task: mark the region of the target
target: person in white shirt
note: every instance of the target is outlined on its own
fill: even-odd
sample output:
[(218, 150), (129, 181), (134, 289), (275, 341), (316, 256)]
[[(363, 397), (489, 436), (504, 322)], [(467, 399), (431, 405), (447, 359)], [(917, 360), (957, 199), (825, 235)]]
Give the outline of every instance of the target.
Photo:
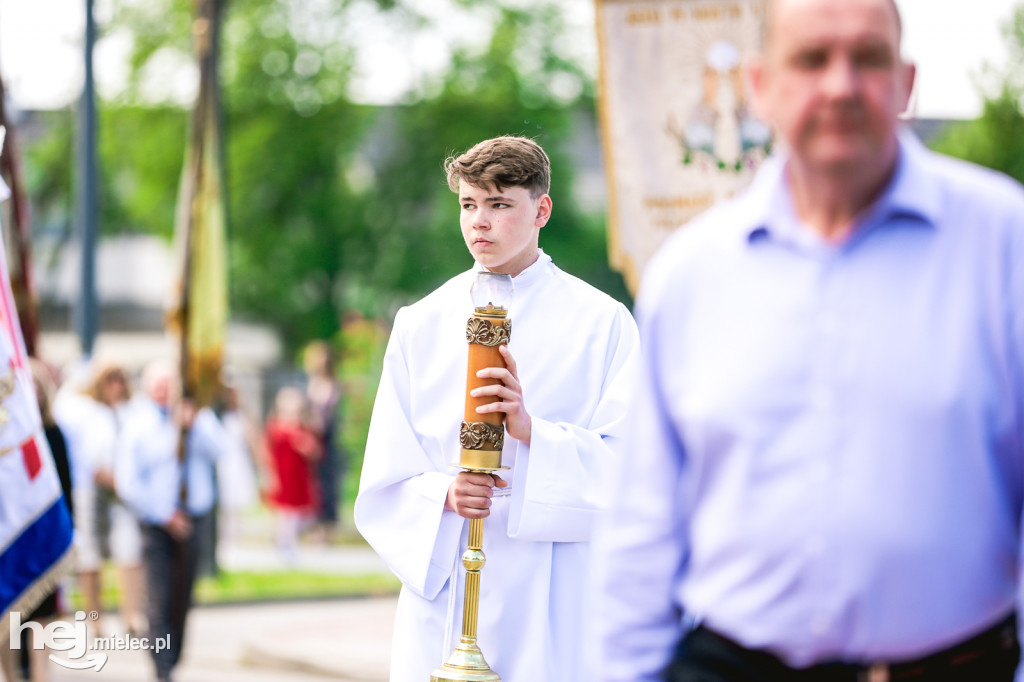
[[(170, 636), (169, 646), (161, 651), (151, 650), (158, 680), (168, 680), (181, 655), (186, 622), (198, 560), (198, 539), (212, 521), (212, 512), (216, 495), (214, 474), (216, 462), (226, 448), (227, 436), (212, 410), (208, 408), (197, 409), (188, 401), (180, 398), (176, 371), (173, 365), (158, 361), (146, 366), (142, 376), (142, 387), (146, 395), (133, 403), (115, 465), (115, 481), (123, 499), (140, 519), (143, 537), (143, 563), (146, 575), (148, 599), (147, 613), (151, 638)], [(179, 456), (179, 441), (187, 436), (183, 462)]]

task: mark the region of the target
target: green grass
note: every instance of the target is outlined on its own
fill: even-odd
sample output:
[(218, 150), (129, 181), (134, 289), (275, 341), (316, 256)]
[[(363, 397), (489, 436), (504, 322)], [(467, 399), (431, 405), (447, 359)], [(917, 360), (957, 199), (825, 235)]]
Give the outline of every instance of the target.
[(323, 598), (350, 596), (379, 596), (397, 593), (400, 586), (399, 581), (391, 575), (374, 574), (360, 575), (344, 575), (296, 570), (272, 572), (254, 572), (250, 571), (222, 572), (219, 576), (202, 578), (197, 584), (195, 592), (196, 604), (212, 604), (253, 601)]
[[(252, 571), (222, 572), (216, 577), (200, 578), (195, 587), (195, 603), (207, 605), (257, 601), (285, 601), (291, 599), (307, 599), (361, 596), (379, 596), (397, 594), (400, 582), (390, 574), (345, 575), (294, 569), (290, 570), (261, 572)], [(119, 591), (114, 567), (108, 563), (103, 568), (101, 601), (105, 610), (115, 610), (119, 601)], [(85, 608), (80, 594), (72, 579), (70, 595), (72, 611)]]

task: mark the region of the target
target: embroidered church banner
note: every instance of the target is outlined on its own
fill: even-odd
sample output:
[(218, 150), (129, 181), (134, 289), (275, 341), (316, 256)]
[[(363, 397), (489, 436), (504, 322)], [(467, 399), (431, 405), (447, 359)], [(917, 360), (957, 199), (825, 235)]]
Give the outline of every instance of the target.
[(635, 294), (645, 264), (670, 234), (703, 211), (746, 186), (771, 147), (771, 130), (754, 116), (745, 65), (758, 50), (765, 7), (765, 0), (595, 0), (600, 68), (599, 114), (608, 188), (609, 259)]
[[(6, 641), (10, 611), (31, 611), (52, 589), (63, 573), (70, 569), (72, 533), (71, 519), (63, 499), (59, 478), (44, 433), (10, 282), (2, 240), (0, 238), (0, 641)], [(0, 180), (0, 201), (7, 199), (10, 194)]]

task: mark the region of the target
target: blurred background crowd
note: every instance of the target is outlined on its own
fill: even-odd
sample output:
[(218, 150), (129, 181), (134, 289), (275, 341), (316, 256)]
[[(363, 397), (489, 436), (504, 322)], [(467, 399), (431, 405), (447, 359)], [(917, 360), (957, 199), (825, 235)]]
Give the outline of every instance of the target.
[[(131, 460), (147, 454), (139, 447), (137, 422), (145, 423), (145, 411), (153, 404), (166, 411), (180, 406), (174, 365), (163, 359), (154, 360), (137, 372), (113, 359), (95, 358), (89, 362), (69, 365), (61, 371), (34, 358), (31, 362), (41, 414), (74, 524), (75, 573), (70, 592), (54, 592), (31, 616), (44, 624), (68, 610), (72, 593), (76, 607), (89, 612), (119, 611), (118, 630), (132, 637), (146, 637), (146, 580), (142, 560), (146, 502), (138, 499), (138, 471), (143, 463)], [(237, 387), (225, 381), (212, 404), (198, 411), (191, 426), (213, 435), (215, 456), (203, 462), (205, 478), (213, 483), (213, 509), (195, 520), (193, 530), (198, 536), (198, 576), (217, 576), (219, 544), (237, 542), (246, 516), (266, 541), (274, 541), (281, 567), (298, 567), (300, 542), (326, 546), (337, 541), (338, 526), (343, 514), (343, 488), (348, 459), (337, 435), (343, 386), (337, 379), (335, 354), (328, 344), (317, 341), (302, 350), (304, 370), (277, 389), (265, 420), (244, 402)], [(45, 679), (45, 649), (34, 652), (40, 660), (30, 665), (31, 649), (27, 641), (21, 652), (0, 651), (0, 673), (19, 680), (22, 666), (30, 679)], [(89, 625), (92, 638), (111, 634), (102, 617)]]
[[(210, 473), (216, 482), (215, 507), (202, 531), (200, 571), (217, 574), (218, 547), (254, 533), (273, 546), (281, 566), (301, 566), (304, 548), (356, 541), (350, 518), (382, 354), (394, 312), (468, 266), (456, 224), (456, 200), (445, 185), (441, 164), (446, 155), (498, 134), (525, 134), (540, 143), (551, 157), (554, 217), (544, 233), (544, 248), (560, 266), (628, 304), (631, 299), (622, 277), (607, 264), (605, 179), (596, 113), (598, 93), (592, 1), (230, 0), (219, 17), (217, 78), (230, 314), (217, 395), (203, 410), (219, 423), (220, 454)], [(120, 443), (147, 394), (143, 368), (174, 353), (165, 330), (165, 301), (174, 279), (171, 250), (190, 123), (201, 75), (194, 56), (195, 4), (190, 0), (85, 0), (96, 20), (98, 65), (118, 65), (96, 75), (93, 171), (82, 170), (84, 101), (75, 96), (53, 106), (34, 108), (7, 97), (0, 115), (18, 140), (4, 155), (17, 155), (25, 215), (32, 217), (24, 248), (9, 248), (13, 284), (33, 354), (43, 360), (34, 369), (48, 435), (73, 507), (77, 564), (70, 593), (77, 608), (108, 613), (116, 607), (127, 631), (145, 632), (139, 519), (117, 482), (132, 453)], [(951, 121), (929, 110), (913, 126), (932, 148), (1024, 177), (1024, 5), (1009, 2), (1004, 13), (1006, 61), (975, 72), (982, 103), (970, 121)], [(81, 339), (83, 251), (94, 249), (95, 338)], [(94, 173), (97, 240), (92, 247), (82, 240), (82, 192), (88, 172)], [(6, 202), (5, 239), (16, 241), (16, 209)], [(0, 30), (5, 20), (15, 12), (0, 1)]]

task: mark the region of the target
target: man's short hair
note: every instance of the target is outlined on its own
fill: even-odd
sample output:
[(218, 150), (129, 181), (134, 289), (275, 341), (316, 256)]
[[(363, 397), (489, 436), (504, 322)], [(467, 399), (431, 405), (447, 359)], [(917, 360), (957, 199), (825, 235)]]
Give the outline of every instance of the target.
[(448, 184), (452, 192), (458, 192), (460, 180), (475, 186), (499, 191), (505, 187), (523, 187), (529, 191), (531, 198), (535, 199), (550, 191), (550, 160), (542, 148), (535, 142), (527, 138), (515, 136), (503, 136), (480, 142), (459, 156), (450, 156), (444, 163)]
[[(778, 3), (777, 0), (769, 0), (766, 2), (765, 15), (765, 19), (762, 24), (761, 39), (761, 51), (766, 53), (771, 36), (772, 21), (774, 17), (775, 7)], [(897, 47), (899, 47), (902, 41), (902, 32), (903, 27), (901, 14), (895, 0), (889, 0), (888, 4), (895, 15), (897, 32)]]

